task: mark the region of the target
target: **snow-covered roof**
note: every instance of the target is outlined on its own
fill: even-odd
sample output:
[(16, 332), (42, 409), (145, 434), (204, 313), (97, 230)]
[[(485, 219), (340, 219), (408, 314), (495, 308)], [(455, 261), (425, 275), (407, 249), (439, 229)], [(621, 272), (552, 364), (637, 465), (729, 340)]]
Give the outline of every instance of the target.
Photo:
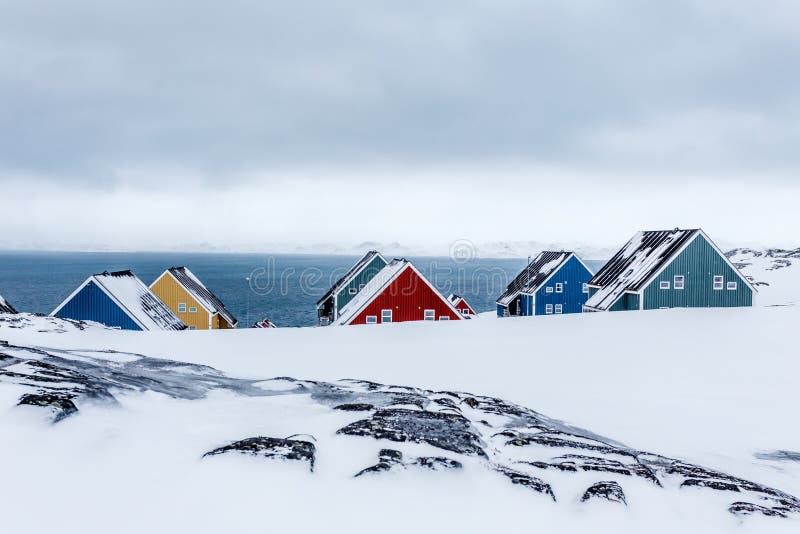
[(167, 271), (196, 301), (212, 315), (217, 313), (227, 321), (231, 326), (235, 326), (238, 321), (225, 307), (223, 303), (185, 266), (179, 267), (171, 267)]
[(183, 330), (188, 327), (137, 277), (129, 270), (124, 271), (106, 272), (90, 276), (84, 283), (53, 311), (51, 315), (54, 315), (66, 304), (84, 287), (92, 281), (103, 291), (135, 322), (144, 330)]
[(607, 310), (627, 291), (639, 291), (648, 280), (670, 261), (674, 255), (700, 231), (699, 229), (676, 229), (672, 230), (656, 231), (641, 231), (636, 233), (625, 246), (612, 257), (588, 283), (599, 288), (588, 300), (584, 306), (598, 310)]
[(452, 293), (448, 296), (448, 301), (449, 301), (454, 305), (455, 305), (461, 300), (464, 298), (459, 295)]
[(394, 259), (380, 271), (341, 309), (336, 323), (341, 325), (346, 324), (369, 302), (396, 278), (403, 270), (411, 265), (406, 259)]
[[(370, 250), (346, 273), (341, 278), (335, 282), (325, 295), (317, 301), (318, 307), (326, 300), (337, 293), (344, 287), (360, 272), (376, 257), (382, 257), (378, 251), (374, 250)], [(383, 263), (387, 263), (385, 259)]]
[(13, 314), (17, 313), (16, 309), (10, 304), (0, 295), (0, 313), (9, 313)]
[(575, 253), (569, 251), (543, 251), (536, 256), (526, 268), (522, 270), (514, 280), (509, 285), (502, 295), (498, 298), (497, 303), (502, 306), (506, 306), (516, 298), (520, 293), (533, 293), (564, 263)]

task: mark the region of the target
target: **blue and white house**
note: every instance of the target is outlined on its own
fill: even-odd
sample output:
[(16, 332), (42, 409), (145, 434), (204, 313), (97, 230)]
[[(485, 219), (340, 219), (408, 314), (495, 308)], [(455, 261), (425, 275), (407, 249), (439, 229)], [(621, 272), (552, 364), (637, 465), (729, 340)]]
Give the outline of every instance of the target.
[(106, 272), (90, 276), (49, 315), (56, 317), (77, 320), (93, 321), (112, 327), (128, 330), (183, 330), (188, 327), (137, 277), (130, 270), (114, 272)]
[(514, 279), (497, 301), (497, 313), (498, 317), (517, 316), (552, 315), (581, 312), (588, 297), (588, 288), (587, 284), (592, 277), (592, 273), (580, 258), (572, 251), (543, 251), (531, 261), (527, 267)]

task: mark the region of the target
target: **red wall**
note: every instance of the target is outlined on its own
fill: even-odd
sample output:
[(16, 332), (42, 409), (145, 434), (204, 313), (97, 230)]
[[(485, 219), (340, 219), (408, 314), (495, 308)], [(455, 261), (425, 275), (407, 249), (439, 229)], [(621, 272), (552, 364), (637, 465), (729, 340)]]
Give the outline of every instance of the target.
[(445, 298), (431, 288), (425, 281), (420, 278), (414, 270), (408, 267), (400, 275), (397, 279), (393, 282), (364, 309), (358, 314), (350, 324), (365, 324), (367, 315), (375, 315), (379, 324), (381, 320), (381, 309), (393, 309), (393, 322), (424, 320), (424, 309), (435, 309), (437, 321), (441, 315), (449, 316), (451, 320), (458, 320), (463, 318), (452, 311), (446, 302)]
[(455, 307), (460, 311), (465, 310), (465, 309), (470, 311), (470, 314), (474, 315), (475, 313), (473, 309), (468, 305), (466, 301), (462, 298)]

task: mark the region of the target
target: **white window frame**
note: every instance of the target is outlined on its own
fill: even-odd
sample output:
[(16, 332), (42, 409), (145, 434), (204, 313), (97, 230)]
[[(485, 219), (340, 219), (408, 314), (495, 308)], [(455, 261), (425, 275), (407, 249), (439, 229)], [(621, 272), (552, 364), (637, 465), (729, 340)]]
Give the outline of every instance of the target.
[(545, 313), (546, 315), (553, 314), (553, 305), (551, 304), (546, 304), (545, 307)]
[[(382, 309), (381, 312), (381, 323), (389, 323), (393, 322), (393, 310), (391, 309)], [(388, 321), (387, 319), (388, 316)]]
[(423, 315), (423, 320), (428, 321), (434, 321), (436, 318), (436, 311), (433, 309), (425, 309)]
[(377, 324), (377, 316), (375, 315), (370, 315), (366, 316), (366, 324)]
[(462, 309), (461, 312), (462, 315), (467, 316), (471, 315), (471, 313), (469, 309), (465, 308), (466, 309)]
[(553, 287), (551, 286), (547, 286), (545, 290), (547, 294), (548, 293), (553, 293)]
[(659, 288), (662, 290), (669, 290), (671, 286), (671, 284), (669, 280), (661, 280), (660, 283)]
[(712, 281), (712, 286), (713, 290), (718, 291), (722, 291), (725, 287), (725, 281), (723, 275), (714, 275)]
[(439, 316), (439, 321), (449, 321), (450, 319), (450, 317), (446, 315), (441, 315), (443, 316)]
[(726, 290), (730, 291), (734, 291), (738, 290), (738, 283), (735, 281), (728, 281), (726, 284)]
[(188, 328), (190, 330), (197, 330), (197, 327), (194, 325), (189, 325)]
[(683, 275), (674, 275), (673, 280), (673, 289), (678, 290), (683, 290), (685, 287), (685, 276)]
[(187, 304), (185, 303), (179, 303), (178, 306), (178, 312), (181, 313), (186, 313), (187, 309)]
[(357, 293), (357, 289), (354, 287), (350, 287), (348, 290), (349, 295), (356, 295)]
[(555, 292), (558, 293), (563, 293), (563, 283), (556, 283), (555, 286)]
[(582, 293), (588, 294), (589, 292), (589, 287), (588, 283), (583, 283), (582, 286)]
[(196, 314), (197, 312), (197, 307), (195, 306), (190, 306), (188, 310), (190, 314)]
[(554, 311), (555, 314), (562, 314), (563, 312), (563, 305), (561, 304), (555, 304)]

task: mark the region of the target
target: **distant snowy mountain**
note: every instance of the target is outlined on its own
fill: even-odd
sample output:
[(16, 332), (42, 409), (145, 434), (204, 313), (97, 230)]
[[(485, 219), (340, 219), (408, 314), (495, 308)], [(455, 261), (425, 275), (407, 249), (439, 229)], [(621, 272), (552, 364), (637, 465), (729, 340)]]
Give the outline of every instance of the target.
[(774, 248), (766, 249), (738, 248), (725, 253), (729, 258), (755, 285), (759, 293), (756, 301), (756, 305), (794, 305), (800, 303), (800, 248), (792, 249), (778, 249)]

